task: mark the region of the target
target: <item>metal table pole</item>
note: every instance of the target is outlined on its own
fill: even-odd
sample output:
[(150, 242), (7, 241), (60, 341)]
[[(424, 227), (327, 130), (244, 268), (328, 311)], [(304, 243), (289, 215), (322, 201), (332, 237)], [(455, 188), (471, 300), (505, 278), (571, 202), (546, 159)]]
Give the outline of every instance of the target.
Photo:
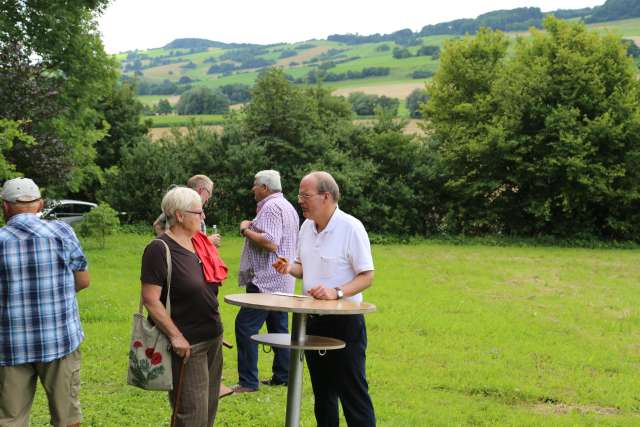
[[(300, 349), (291, 349), (288, 383), (287, 401), (286, 418), (285, 427), (299, 427), (300, 423), (301, 396), (302, 394), (302, 379), (304, 350)], [(306, 341), (306, 325), (307, 315), (302, 313), (293, 313), (292, 319), (291, 342), (301, 345)]]

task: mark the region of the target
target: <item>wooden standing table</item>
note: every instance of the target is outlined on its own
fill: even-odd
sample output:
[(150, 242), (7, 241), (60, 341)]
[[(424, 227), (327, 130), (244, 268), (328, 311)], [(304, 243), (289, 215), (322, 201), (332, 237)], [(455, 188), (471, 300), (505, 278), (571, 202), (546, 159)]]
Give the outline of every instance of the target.
[(332, 338), (306, 335), (306, 323), (308, 314), (327, 315), (338, 315), (365, 314), (376, 310), (375, 305), (363, 302), (359, 303), (347, 300), (318, 300), (311, 298), (306, 298), (259, 293), (231, 294), (224, 297), (224, 301), (230, 304), (243, 307), (275, 311), (293, 312), (291, 334), (266, 334), (252, 335), (251, 340), (274, 347), (291, 349), (291, 354), (289, 372), (286, 417), (286, 427), (298, 427), (300, 422), (300, 412), (302, 389), (302, 381), (303, 359), (304, 350), (316, 350), (323, 351), (344, 348), (346, 344), (340, 340)]

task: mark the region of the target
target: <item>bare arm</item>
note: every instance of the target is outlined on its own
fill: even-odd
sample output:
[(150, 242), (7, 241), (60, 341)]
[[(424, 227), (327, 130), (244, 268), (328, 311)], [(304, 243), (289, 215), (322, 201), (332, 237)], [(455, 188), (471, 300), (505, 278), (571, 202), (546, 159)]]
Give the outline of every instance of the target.
[(303, 271), (302, 264), (298, 262), (289, 263), (287, 259), (283, 257), (279, 257), (273, 265), (273, 267), (281, 274), (289, 274), (299, 279), (303, 278)]
[(144, 304), (155, 323), (160, 329), (170, 340), (172, 346), (177, 355), (185, 358), (185, 361), (190, 357), (190, 345), (172, 320), (168, 315), (160, 299), (162, 288), (152, 284), (142, 283), (142, 299)]
[(245, 220), (241, 222), (240, 227), (241, 232), (245, 237), (253, 242), (263, 249), (269, 252), (277, 252), (277, 245), (266, 238), (264, 233), (260, 233), (252, 230), (248, 227), (251, 225), (251, 221)]
[[(345, 297), (355, 295), (370, 287), (374, 277), (374, 271), (364, 271), (355, 276), (351, 281), (341, 286)], [(333, 288), (328, 288), (321, 284), (319, 284), (311, 289), (307, 292), (316, 299), (337, 299), (337, 291)]]
[(72, 274), (74, 274), (75, 287), (75, 291), (78, 292), (89, 287), (90, 281), (89, 272), (87, 271), (76, 271)]

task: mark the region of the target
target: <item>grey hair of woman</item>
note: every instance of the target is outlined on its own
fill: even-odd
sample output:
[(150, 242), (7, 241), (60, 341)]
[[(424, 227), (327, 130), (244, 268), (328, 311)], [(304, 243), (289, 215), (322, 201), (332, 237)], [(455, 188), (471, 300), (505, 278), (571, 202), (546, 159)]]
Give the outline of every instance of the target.
[(278, 192), (282, 191), (281, 181), (279, 172), (275, 170), (262, 170), (255, 175), (255, 179), (258, 184), (267, 186), (271, 192)]
[(161, 208), (167, 220), (166, 227), (168, 228), (176, 224), (177, 220), (176, 211), (184, 212), (193, 209), (193, 205), (202, 207), (202, 200), (199, 194), (194, 190), (190, 188), (181, 186), (170, 189), (164, 196), (161, 203)]

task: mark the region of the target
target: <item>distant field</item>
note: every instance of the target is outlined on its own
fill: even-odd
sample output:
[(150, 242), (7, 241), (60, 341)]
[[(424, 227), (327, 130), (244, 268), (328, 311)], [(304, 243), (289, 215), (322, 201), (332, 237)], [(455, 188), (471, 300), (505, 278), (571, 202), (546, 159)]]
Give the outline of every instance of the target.
[(609, 30), (626, 37), (640, 37), (640, 17), (635, 19), (631, 19), (607, 22), (603, 23), (592, 24), (588, 25), (589, 28), (596, 29), (605, 29)]
[(213, 125), (222, 124), (224, 116), (222, 115), (159, 115), (149, 117), (152, 121), (152, 127), (157, 128), (183, 126), (187, 126), (193, 122), (198, 125)]
[[(392, 54), (395, 44), (391, 42), (372, 43), (353, 45), (324, 40), (312, 40), (299, 43), (273, 45), (266, 47), (262, 58), (275, 60), (277, 65), (294, 78), (300, 78), (316, 68), (313, 64), (302, 63), (323, 54), (325, 59), (315, 64), (352, 59), (346, 62), (338, 63), (327, 71), (338, 74), (353, 71), (360, 71), (364, 68), (377, 67), (389, 67), (389, 75), (324, 83), (325, 87), (333, 89), (336, 95), (346, 95), (356, 91), (398, 98), (401, 102), (400, 115), (406, 116), (405, 99), (414, 88), (423, 88), (428, 79), (412, 79), (412, 73), (418, 70), (436, 72), (440, 61), (427, 56), (394, 59)], [(212, 64), (209, 58), (214, 58), (216, 64), (221, 61), (220, 56), (230, 51), (219, 48), (211, 48), (204, 52), (199, 52), (168, 58), (191, 61), (197, 66), (192, 69), (181, 68), (184, 63), (164, 65), (143, 70), (143, 79), (151, 83), (161, 83), (165, 78), (176, 83), (181, 77), (186, 76), (193, 80), (192, 86), (204, 86), (214, 89), (226, 84), (238, 84), (253, 85), (259, 73), (256, 69), (238, 70), (227, 76), (220, 74), (206, 74)], [(630, 19), (605, 23), (588, 25), (593, 29), (599, 31), (612, 31), (626, 38), (632, 39), (640, 46), (640, 19)], [(154, 121), (154, 127), (185, 126), (188, 121), (183, 118), (161, 118)], [(171, 95), (165, 96), (148, 95), (138, 97), (146, 105), (156, 104), (160, 98), (165, 98), (175, 105), (179, 96)], [(433, 45), (443, 47), (446, 41), (455, 37), (449, 36), (429, 36), (421, 38), (424, 45)], [(151, 49), (140, 53), (153, 57), (167, 56), (172, 52), (187, 52), (187, 49)], [(303, 43), (315, 45), (308, 49), (297, 49), (297, 55), (286, 58), (278, 58), (283, 50), (291, 50)], [(196, 119), (206, 125), (217, 125), (218, 120), (207, 117)], [(526, 32), (508, 33), (513, 37), (529, 34)], [(127, 54), (117, 54), (117, 60), (124, 61)], [(413, 46), (406, 48), (414, 54), (419, 47)], [(381, 45), (387, 45), (390, 49), (384, 52), (380, 50)], [(326, 57), (331, 51), (339, 56)], [(149, 59), (141, 61), (144, 65)], [(299, 65), (289, 65), (293, 62)]]
[[(161, 126), (156, 126), (149, 129), (148, 135), (153, 141), (171, 135), (171, 133), (175, 131), (185, 135), (189, 128), (185, 126), (179, 125), (166, 126), (160, 127)], [(420, 120), (412, 119), (408, 119), (407, 124), (403, 130), (404, 134), (423, 135), (424, 133), (418, 124), (419, 124)], [(352, 122), (362, 126), (371, 126), (374, 122), (374, 118), (358, 118)], [(214, 125), (201, 125), (208, 129), (219, 133), (223, 131), (224, 128), (222, 124), (218, 124)], [(400, 106), (400, 110), (406, 118), (407, 115), (406, 108), (402, 103)]]
[(156, 105), (160, 99), (165, 99), (169, 101), (173, 106), (177, 103), (180, 97), (179, 95), (146, 95), (142, 96), (137, 96), (137, 99), (142, 103), (148, 106)]
[(384, 84), (365, 86), (358, 86), (342, 87), (335, 90), (332, 93), (337, 96), (341, 95), (343, 96), (347, 96), (351, 93), (356, 92), (362, 92), (368, 94), (382, 95), (394, 98), (399, 98), (403, 102), (406, 97), (415, 89), (425, 89), (425, 82), (416, 81), (411, 83), (406, 83)]

